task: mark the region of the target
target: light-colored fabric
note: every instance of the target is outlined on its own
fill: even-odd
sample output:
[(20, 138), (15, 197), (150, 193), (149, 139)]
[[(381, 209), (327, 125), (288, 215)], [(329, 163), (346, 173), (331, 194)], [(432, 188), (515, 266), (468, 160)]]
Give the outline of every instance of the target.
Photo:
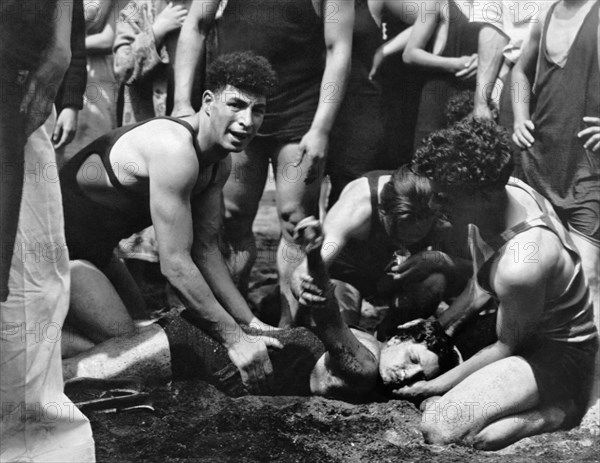
[[(511, 253), (514, 247), (510, 244), (517, 235), (535, 227), (545, 228), (557, 236), (566, 250), (572, 255), (575, 265), (569, 283), (558, 298), (544, 301), (544, 306), (537, 334), (554, 341), (576, 343), (588, 341), (597, 337), (597, 331), (593, 321), (593, 309), (589, 288), (584, 275), (580, 257), (568, 231), (564, 227), (548, 201), (523, 182), (512, 178), (508, 185), (508, 189), (521, 189), (530, 195), (537, 203), (539, 210), (528, 210), (528, 217), (522, 222), (504, 231), (495, 237), (485, 240), (481, 237), (478, 227), (469, 223), (469, 243), (473, 264), (473, 273), (476, 277), (476, 285), (482, 290), (489, 293), (493, 298), (497, 297), (490, 288), (484, 268), (489, 268), (488, 264), (504, 253)], [(524, 248), (523, 263), (537, 263), (537, 243), (525, 243)]]
[(62, 326), (68, 310), (70, 282), (68, 255), (65, 243), (62, 206), (55, 156), (46, 127), (42, 126), (30, 136), (25, 149), (25, 176), (18, 228), (9, 279), (10, 297), (0, 307), (0, 461), (71, 462), (95, 462), (94, 445), (90, 423), (85, 417), (63, 393), (63, 383), (60, 342)]
[(470, 20), (473, 22), (481, 22), (495, 27), (506, 35), (509, 41), (503, 51), (504, 58), (512, 65), (517, 61), (521, 53), (523, 45), (529, 36), (531, 24), (539, 20), (540, 15), (553, 3), (547, 0), (471, 0), (471, 9)]

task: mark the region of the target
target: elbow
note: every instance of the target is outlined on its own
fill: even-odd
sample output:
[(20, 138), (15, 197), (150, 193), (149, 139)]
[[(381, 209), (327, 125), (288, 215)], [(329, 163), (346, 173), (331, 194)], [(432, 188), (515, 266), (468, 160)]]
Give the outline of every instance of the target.
[(402, 56), (403, 62), (408, 65), (416, 65), (415, 55), (414, 50), (413, 48), (406, 48), (403, 53)]

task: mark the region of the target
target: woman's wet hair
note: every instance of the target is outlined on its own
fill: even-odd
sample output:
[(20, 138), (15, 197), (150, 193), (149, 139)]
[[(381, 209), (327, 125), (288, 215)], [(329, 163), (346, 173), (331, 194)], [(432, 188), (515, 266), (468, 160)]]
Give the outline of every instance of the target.
[(419, 320), (396, 328), (391, 336), (390, 340), (394, 339), (398, 342), (407, 341), (413, 341), (416, 343), (424, 343), (430, 351), (437, 355), (440, 369), (440, 374), (449, 370), (459, 364), (459, 357), (452, 340), (445, 332), (437, 320)]
[(250, 51), (245, 51), (221, 55), (210, 66), (207, 72), (206, 83), (206, 88), (215, 93), (221, 91), (228, 85), (252, 94), (268, 97), (274, 90), (277, 84), (277, 76), (271, 65), (267, 59)]
[[(393, 228), (394, 230), (400, 226), (399, 222), (404, 222), (409, 221), (414, 222), (432, 217), (435, 212), (429, 207), (429, 202), (433, 193), (430, 182), (427, 178), (418, 175), (412, 172), (409, 165), (404, 165), (395, 170), (390, 179), (383, 187), (380, 196), (380, 209), (382, 214), (387, 217), (392, 219)], [(393, 234), (393, 230), (389, 231)]]

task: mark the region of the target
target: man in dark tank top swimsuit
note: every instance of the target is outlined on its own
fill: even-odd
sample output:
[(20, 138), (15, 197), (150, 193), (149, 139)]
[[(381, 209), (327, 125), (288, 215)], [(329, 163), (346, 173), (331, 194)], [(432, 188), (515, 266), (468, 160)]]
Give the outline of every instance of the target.
[[(277, 255), (277, 264), (282, 296), (282, 325), (289, 324), (296, 305), (288, 284), (292, 273), (300, 261), (301, 251), (292, 240), (293, 228), (306, 215), (318, 215), (318, 201), (321, 183), (324, 174), (330, 134), (345, 92), (350, 63), (354, 10), (354, 2), (343, 0), (229, 0), (217, 24), (219, 54), (239, 50), (251, 50), (267, 58), (278, 74), (279, 85), (269, 97), (265, 122), (254, 142), (246, 150), (233, 156), (230, 177), (224, 189), (226, 209), (225, 238), (231, 253), (230, 261), (233, 274), (242, 292), (246, 292), (251, 268), (257, 255), (252, 226), (265, 185), (270, 160), (275, 173), (277, 206), (282, 235)], [(191, 87), (197, 63), (202, 60), (206, 36), (214, 25), (219, 0), (192, 3), (178, 42), (175, 71), (175, 106), (172, 115), (179, 116), (191, 113)]]
[(272, 370), (266, 349), (268, 345), (278, 347), (280, 342), (268, 337), (254, 343), (239, 335), (239, 323), (269, 328), (255, 317), (232, 281), (218, 246), (221, 217), (221, 193), (230, 161), (229, 153), (245, 149), (260, 128), (266, 108), (266, 96), (276, 81), (275, 73), (265, 58), (247, 52), (221, 56), (208, 71), (208, 89), (204, 92), (201, 110), (196, 114), (180, 119), (160, 117), (112, 131), (91, 143), (68, 162), (61, 172), (67, 243), (72, 258), (72, 294), (69, 318), (79, 333), (79, 346), (62, 351), (69, 356), (118, 335), (135, 334), (136, 329), (130, 315), (133, 310), (131, 291), (124, 265), (111, 254), (119, 240), (152, 224), (155, 228), (162, 272), (190, 312), (193, 319), (223, 346), (232, 362), (240, 371), (243, 382), (259, 389), (267, 384)]
[[(472, 119), (457, 123), (452, 128), (432, 133), (415, 155), (412, 169), (432, 180), (435, 194), (433, 204), (445, 212), (455, 228), (466, 230), (473, 260), (474, 284), (498, 302), (497, 341), (445, 374), (400, 390), (399, 395), (405, 398), (443, 396), (427, 403), (422, 419), (422, 428), (426, 441), (439, 444), (461, 443), (488, 450), (499, 449), (528, 436), (572, 427), (578, 424), (586, 410), (593, 379), (595, 355), (598, 349), (598, 335), (594, 322), (590, 293), (576, 246), (548, 201), (526, 184), (508, 179), (512, 170), (511, 149), (507, 132), (490, 120)], [(443, 413), (450, 403), (457, 413)]]

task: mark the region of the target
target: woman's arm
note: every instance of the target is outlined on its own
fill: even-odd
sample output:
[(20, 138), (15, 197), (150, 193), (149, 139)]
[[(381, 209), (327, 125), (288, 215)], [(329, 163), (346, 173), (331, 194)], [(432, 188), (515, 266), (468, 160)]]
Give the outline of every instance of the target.
[(421, 9), (419, 18), (414, 24), (403, 55), (403, 59), (405, 63), (426, 68), (431, 70), (452, 73), (458, 72), (466, 68), (473, 58), (472, 56), (450, 57), (442, 57), (426, 50), (427, 45), (436, 32), (439, 25), (444, 20), (442, 16), (446, 2), (437, 0), (433, 1), (429, 0), (424, 3)]

